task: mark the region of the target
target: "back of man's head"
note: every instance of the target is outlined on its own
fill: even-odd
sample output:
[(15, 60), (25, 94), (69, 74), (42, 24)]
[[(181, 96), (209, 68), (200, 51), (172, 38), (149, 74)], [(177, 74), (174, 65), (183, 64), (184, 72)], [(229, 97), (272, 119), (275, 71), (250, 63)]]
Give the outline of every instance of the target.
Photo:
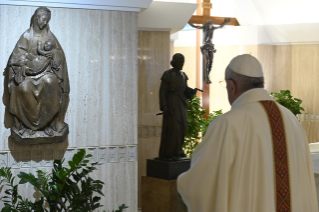
[(231, 105), (240, 95), (247, 91), (251, 89), (258, 88), (264, 88), (264, 80), (262, 67), (258, 60), (254, 57), (248, 54), (244, 54), (236, 57), (231, 60), (225, 71), (225, 78), (227, 86), (228, 100)]
[(255, 88), (263, 88), (264, 86), (264, 79), (262, 67), (259, 61), (254, 57), (248, 54), (243, 54), (245, 55), (240, 55), (232, 59), (226, 69), (225, 74), (225, 79), (228, 80), (233, 80), (236, 84), (239, 90), (242, 92)]

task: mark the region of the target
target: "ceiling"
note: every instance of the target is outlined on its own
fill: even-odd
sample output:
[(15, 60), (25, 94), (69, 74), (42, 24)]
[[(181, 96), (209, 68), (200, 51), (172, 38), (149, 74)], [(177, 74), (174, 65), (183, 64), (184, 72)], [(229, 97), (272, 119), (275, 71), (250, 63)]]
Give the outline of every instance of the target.
[[(214, 41), (217, 44), (225, 45), (240, 44), (280, 44), (319, 43), (319, 0), (211, 0), (213, 7), (211, 11), (211, 16), (232, 17), (236, 17), (241, 26), (237, 27), (227, 27), (224, 29), (216, 31)], [(168, 2), (183, 2), (192, 3), (197, 1), (195, 0), (161, 0)]]
[[(211, 0), (213, 7), (211, 11), (211, 16), (233, 17), (237, 18), (242, 26), (261, 25), (290, 24), (311, 23), (319, 23), (319, 17), (318, 13), (319, 5), (319, 0)], [(190, 3), (196, 3), (196, 0), (152, 0), (155, 1), (169, 2)]]

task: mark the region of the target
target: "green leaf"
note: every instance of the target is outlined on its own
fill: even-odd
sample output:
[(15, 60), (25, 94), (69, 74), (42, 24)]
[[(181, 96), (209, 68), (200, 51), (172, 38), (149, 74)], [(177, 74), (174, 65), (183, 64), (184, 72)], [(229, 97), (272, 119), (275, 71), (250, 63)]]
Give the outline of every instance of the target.
[(57, 183), (56, 186), (59, 192), (60, 191), (61, 191), (63, 187), (63, 185), (59, 183)]
[(12, 210), (12, 209), (11, 205), (6, 205), (4, 206), (6, 207), (2, 208), (1, 212), (11, 212)]
[(73, 161), (69, 161), (68, 163), (73, 171), (74, 170), (77, 168), (74, 162)]
[[(36, 201), (25, 199), (20, 195), (18, 193), (18, 185), (13, 185), (14, 178), (9, 168), (0, 168), (0, 183), (5, 183), (10, 188), (4, 191), (8, 195), (0, 197), (0, 199), (4, 202), (5, 206), (1, 211), (20, 212), (26, 212), (73, 211), (77, 212), (88, 211), (93, 211), (102, 206), (99, 202), (101, 198), (100, 196), (93, 196), (94, 193), (103, 196), (102, 190), (104, 182), (93, 179), (87, 175), (95, 170), (97, 163), (93, 163), (88, 166), (89, 161), (87, 158), (93, 157), (90, 155), (84, 155), (86, 154), (85, 150), (80, 150), (73, 158), (69, 164), (71, 168), (63, 167), (62, 160), (55, 160), (53, 164), (53, 171), (49, 174), (40, 170), (37, 171), (38, 177), (36, 177), (30, 173), (19, 172), (20, 184), (30, 183), (39, 189), (41, 194), (43, 195), (40, 200)], [(42, 208), (46, 201), (49, 207), (50, 208)], [(78, 173), (80, 169), (82, 173)]]
[(290, 110), (294, 115), (300, 114), (302, 113), (300, 112), (305, 110), (300, 106), (302, 102), (302, 100), (298, 98), (292, 98), (291, 92), (288, 90), (280, 90), (280, 93), (272, 92), (271, 91), (271, 95), (274, 99), (276, 101), (283, 106)]
[(89, 154), (85, 156), (85, 158), (89, 158), (93, 156), (90, 154)]
[(203, 118), (203, 115), (206, 114), (206, 109), (204, 109), (201, 105), (200, 99), (196, 96), (195, 95), (193, 100), (188, 100), (188, 103), (189, 107), (187, 113), (187, 117), (188, 125), (184, 145), (183, 143), (183, 148), (188, 157), (191, 157), (193, 151), (196, 146), (197, 146), (198, 142), (201, 138), (200, 133), (204, 134), (205, 133), (210, 122), (212, 121), (218, 116), (222, 114), (221, 110), (210, 113), (208, 118)]

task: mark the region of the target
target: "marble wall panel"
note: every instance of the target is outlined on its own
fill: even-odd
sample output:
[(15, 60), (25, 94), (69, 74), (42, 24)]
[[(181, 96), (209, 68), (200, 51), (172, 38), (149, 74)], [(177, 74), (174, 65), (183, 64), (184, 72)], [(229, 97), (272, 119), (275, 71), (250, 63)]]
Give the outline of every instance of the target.
[[(52, 13), (50, 28), (60, 42), (66, 54), (71, 88), (69, 109), (65, 120), (70, 126), (69, 147), (86, 146), (89, 139), (91, 146), (131, 144), (137, 144), (137, 129), (131, 126), (137, 125), (137, 62), (136, 58), (137, 50), (137, 14), (133, 12), (124, 12), (91, 10), (50, 8)], [(6, 20), (0, 22), (0, 67), (5, 68), (10, 55), (21, 34), (29, 28), (30, 19), (36, 7), (0, 5), (0, 20)], [(1, 137), (0, 150), (9, 150), (8, 141), (9, 129), (0, 128)], [(5, 109), (4, 105), (0, 110), (0, 119), (4, 121)], [(3, 93), (3, 86), (0, 86), (0, 92)], [(3, 83), (3, 78), (1, 74), (0, 79)]]
[(296, 45), (292, 46), (292, 56), (291, 54), (292, 62), (292, 82), (293, 86), (292, 87), (292, 91), (293, 95), (303, 100), (302, 108), (303, 106), (306, 113), (319, 113), (319, 109), (318, 105), (319, 99), (319, 86), (318, 82), (319, 76), (319, 44), (315, 45)]
[(169, 61), (170, 51), (170, 47), (169, 32), (139, 31), (138, 42), (138, 71), (139, 69), (138, 78), (138, 103), (139, 117), (138, 121), (139, 125), (151, 125), (148, 123), (157, 122), (162, 118), (151, 115), (147, 118), (140, 117), (140, 114), (149, 113), (157, 113), (159, 110), (159, 97), (158, 95), (160, 83), (160, 79), (163, 73), (170, 68)]
[(292, 53), (293, 46), (289, 45), (284, 45), (282, 46), (278, 46), (272, 47), (275, 49), (275, 53), (273, 56), (273, 60), (275, 61), (274, 68), (275, 71), (273, 80), (275, 81), (274, 84), (275, 85), (271, 90), (271, 91), (276, 92), (280, 92), (280, 90), (291, 90), (293, 93), (292, 78), (293, 74), (292, 67), (292, 57), (290, 56)]
[[(56, 8), (49, 8), (52, 13), (50, 28), (63, 47), (67, 61), (71, 89), (69, 106), (65, 121), (69, 124), (70, 132), (67, 140), (61, 144), (53, 144), (37, 146), (21, 146), (9, 138), (10, 132), (9, 128), (11, 121), (4, 106), (0, 107), (0, 118), (3, 124), (0, 128), (0, 166), (11, 166), (15, 174), (22, 171), (35, 173), (38, 168), (51, 172), (53, 158), (66, 158), (65, 165), (79, 148), (95, 154), (91, 160), (101, 164), (92, 176), (105, 182), (104, 191), (105, 195), (100, 202), (105, 205), (104, 210), (111, 211), (121, 204), (125, 204), (131, 207), (125, 211), (137, 211), (137, 130), (138, 126), (137, 119), (138, 86), (137, 51), (138, 38), (137, 29), (137, 12), (106, 11), (96, 10)], [(36, 7), (0, 5), (0, 67), (5, 68), (10, 55), (22, 33), (28, 29), (30, 24), (30, 19)], [(23, 195), (27, 195), (32, 188), (28, 185), (19, 187)], [(127, 158), (123, 157), (123, 150), (128, 151)], [(4, 94), (4, 86), (0, 86), (0, 92)], [(0, 74), (0, 81), (4, 82), (4, 76)], [(31, 199), (36, 198), (38, 194), (30, 195)], [(7, 103), (5, 97), (2, 102)], [(153, 126), (158, 126), (157, 122)]]
[(274, 67), (275, 67), (275, 56), (274, 58), (275, 52), (275, 47), (273, 46), (265, 45), (261, 45), (259, 46), (258, 47), (257, 57), (260, 62), (261, 62), (263, 69), (264, 73), (264, 77), (265, 83), (264, 85), (266, 90), (269, 92), (273, 91), (274, 87), (276, 87), (276, 71)]
[(160, 112), (159, 107), (159, 95), (158, 97), (160, 83), (160, 79), (163, 73), (170, 68), (170, 32), (139, 31), (138, 52), (138, 71), (139, 69), (138, 78), (138, 129), (139, 133), (138, 144), (138, 161), (139, 165), (138, 169), (139, 207), (141, 207), (141, 176), (146, 176), (146, 159), (154, 158), (158, 156), (160, 137), (160, 133), (162, 122), (162, 116), (156, 116), (156, 114)]

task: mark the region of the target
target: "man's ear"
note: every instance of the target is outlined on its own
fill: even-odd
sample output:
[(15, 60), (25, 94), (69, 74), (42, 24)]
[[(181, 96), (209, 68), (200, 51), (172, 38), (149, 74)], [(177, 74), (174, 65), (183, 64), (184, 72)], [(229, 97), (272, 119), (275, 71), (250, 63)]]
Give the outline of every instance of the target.
[(234, 95), (238, 92), (236, 84), (233, 80), (229, 80), (230, 86), (230, 91), (232, 95)]

